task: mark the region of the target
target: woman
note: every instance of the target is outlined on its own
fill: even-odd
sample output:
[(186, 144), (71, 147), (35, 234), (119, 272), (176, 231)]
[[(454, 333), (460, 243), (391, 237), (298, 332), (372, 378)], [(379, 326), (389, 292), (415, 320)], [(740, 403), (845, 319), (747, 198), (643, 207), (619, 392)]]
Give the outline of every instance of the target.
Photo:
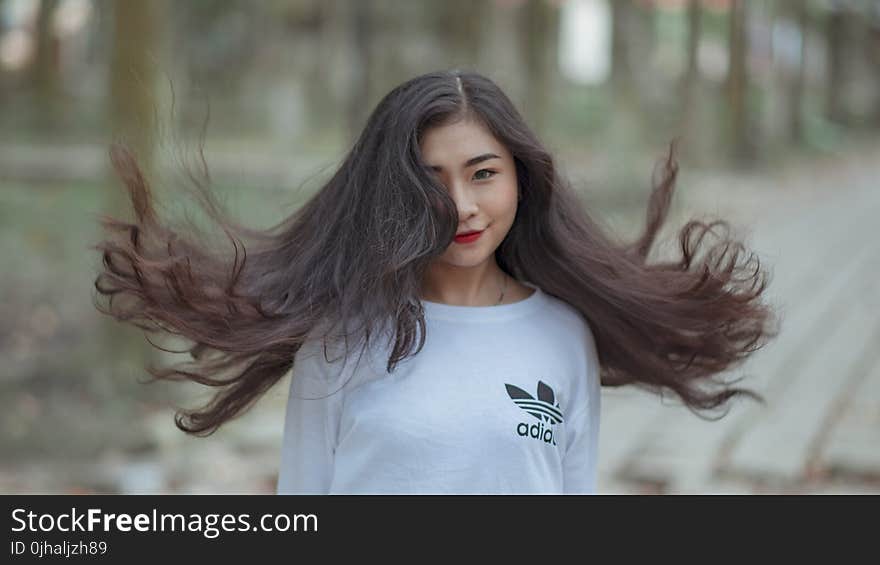
[(758, 300), (766, 285), (762, 270), (737, 263), (743, 245), (725, 238), (711, 247), (702, 262), (694, 259), (705, 234), (726, 223), (690, 221), (681, 231), (681, 261), (649, 264), (645, 261), (668, 210), (678, 167), (670, 151), (662, 180), (653, 188), (645, 231), (631, 246), (615, 243), (595, 224), (506, 95), (490, 79), (473, 72), (448, 71), (424, 74), (399, 85), (382, 99), (338, 171), (308, 202), (280, 224), (262, 233), (229, 221), (204, 186), (198, 185), (207, 212), (223, 227), (234, 247), (230, 254), (208, 248), (204, 237), (168, 227), (158, 220), (147, 185), (130, 154), (117, 146), (111, 156), (131, 193), (138, 219), (132, 224), (106, 218), (105, 225), (124, 234), (101, 243), (106, 270), (96, 280), (97, 291), (112, 298), (104, 312), (148, 329), (170, 331), (192, 340), (193, 366), (150, 371), (157, 378), (187, 378), (219, 389), (211, 402), (202, 409), (177, 415), (177, 427), (191, 434), (208, 434), (244, 411), (292, 368), (278, 486), (278, 493), (595, 493), (601, 387), (631, 384), (676, 394), (692, 409), (715, 409), (736, 395), (756, 395), (719, 380), (719, 373), (741, 362), (771, 334), (772, 312)]

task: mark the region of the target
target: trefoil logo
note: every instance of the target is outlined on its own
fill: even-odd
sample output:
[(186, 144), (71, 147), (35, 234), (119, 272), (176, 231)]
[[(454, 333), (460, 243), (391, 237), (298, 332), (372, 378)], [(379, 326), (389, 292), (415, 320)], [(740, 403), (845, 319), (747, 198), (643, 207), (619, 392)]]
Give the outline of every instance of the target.
[(540, 421), (536, 423), (520, 422), (517, 426), (516, 431), (519, 436), (533, 438), (556, 446), (552, 427), (563, 421), (563, 413), (558, 403), (555, 403), (555, 395), (553, 389), (544, 382), (539, 380), (537, 386), (537, 398), (517, 386), (505, 383), (507, 393), (516, 405)]

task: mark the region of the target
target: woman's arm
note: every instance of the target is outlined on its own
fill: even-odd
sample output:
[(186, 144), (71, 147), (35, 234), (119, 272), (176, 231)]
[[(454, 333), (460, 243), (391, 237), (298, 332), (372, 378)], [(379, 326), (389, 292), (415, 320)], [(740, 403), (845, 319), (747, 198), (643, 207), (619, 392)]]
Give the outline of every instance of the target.
[(338, 379), (334, 378), (343, 362), (329, 363), (325, 360), (322, 346), (308, 341), (297, 354), (292, 372), (284, 426), (277, 494), (328, 494), (332, 478), (336, 435), (341, 409), (343, 392), (338, 390)]
[(576, 403), (580, 407), (568, 420), (566, 439), (566, 449), (563, 462), (563, 471), (564, 483), (563, 490), (565, 494), (595, 494), (597, 487), (598, 448), (601, 406), (600, 385), (600, 368), (595, 341), (589, 326), (585, 325), (587, 330), (586, 349), (586, 398)]

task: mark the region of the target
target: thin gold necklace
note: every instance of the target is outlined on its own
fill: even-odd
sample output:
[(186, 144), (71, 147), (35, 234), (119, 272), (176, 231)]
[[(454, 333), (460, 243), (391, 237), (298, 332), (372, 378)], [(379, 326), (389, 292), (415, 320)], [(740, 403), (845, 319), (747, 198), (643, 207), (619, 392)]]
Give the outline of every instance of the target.
[(500, 305), (503, 299), (505, 290), (507, 285), (507, 277), (506, 273), (503, 273), (504, 278), (503, 279), (503, 284), (500, 296), (498, 302), (495, 306)]

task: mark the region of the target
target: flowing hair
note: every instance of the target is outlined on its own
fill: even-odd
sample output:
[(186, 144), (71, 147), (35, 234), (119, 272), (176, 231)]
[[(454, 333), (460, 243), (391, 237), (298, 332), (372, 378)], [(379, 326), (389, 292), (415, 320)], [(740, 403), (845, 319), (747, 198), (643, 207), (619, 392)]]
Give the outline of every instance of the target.
[[(476, 72), (454, 70), (427, 73), (399, 84), (380, 101), (340, 166), (329, 180), (289, 217), (267, 230), (254, 230), (233, 221), (211, 194), (208, 174), (189, 176), (201, 206), (226, 235), (227, 246), (215, 246), (195, 229), (177, 229), (158, 217), (151, 190), (134, 156), (123, 144), (110, 146), (111, 163), (129, 192), (136, 217), (130, 222), (102, 216), (106, 238), (93, 248), (103, 253), (103, 267), (95, 282), (95, 290), (110, 301), (94, 305), (103, 313), (151, 332), (165, 332), (187, 339), (192, 360), (167, 368), (146, 368), (155, 379), (191, 380), (217, 389), (205, 407), (175, 414), (177, 428), (194, 435), (208, 435), (245, 411), (292, 368), (297, 350), (311, 337), (325, 339), (357, 336), (365, 348), (389, 323), (391, 344), (386, 370), (392, 372), (398, 362), (421, 351), (425, 338), (425, 320), (420, 298), (421, 281), (428, 265), (451, 244), (459, 223), (455, 202), (421, 157), (419, 142), (426, 129), (467, 118), (485, 126), (513, 155), (521, 198), (513, 225), (494, 254), (500, 268), (516, 279), (531, 283), (575, 308), (587, 319), (597, 344), (603, 386), (633, 385), (662, 394), (671, 390), (694, 412), (723, 406), (734, 395), (760, 396), (720, 380), (719, 373), (738, 364), (775, 334), (773, 312), (758, 300), (768, 281), (754, 253), (743, 263), (744, 245), (730, 238), (727, 222), (690, 221), (680, 230), (680, 260), (648, 264), (647, 258), (668, 211), (678, 169), (672, 143), (659, 176), (653, 183), (644, 231), (633, 243), (616, 243), (593, 219), (507, 96), (492, 80)], [(700, 260), (696, 256), (708, 233), (719, 236)]]

